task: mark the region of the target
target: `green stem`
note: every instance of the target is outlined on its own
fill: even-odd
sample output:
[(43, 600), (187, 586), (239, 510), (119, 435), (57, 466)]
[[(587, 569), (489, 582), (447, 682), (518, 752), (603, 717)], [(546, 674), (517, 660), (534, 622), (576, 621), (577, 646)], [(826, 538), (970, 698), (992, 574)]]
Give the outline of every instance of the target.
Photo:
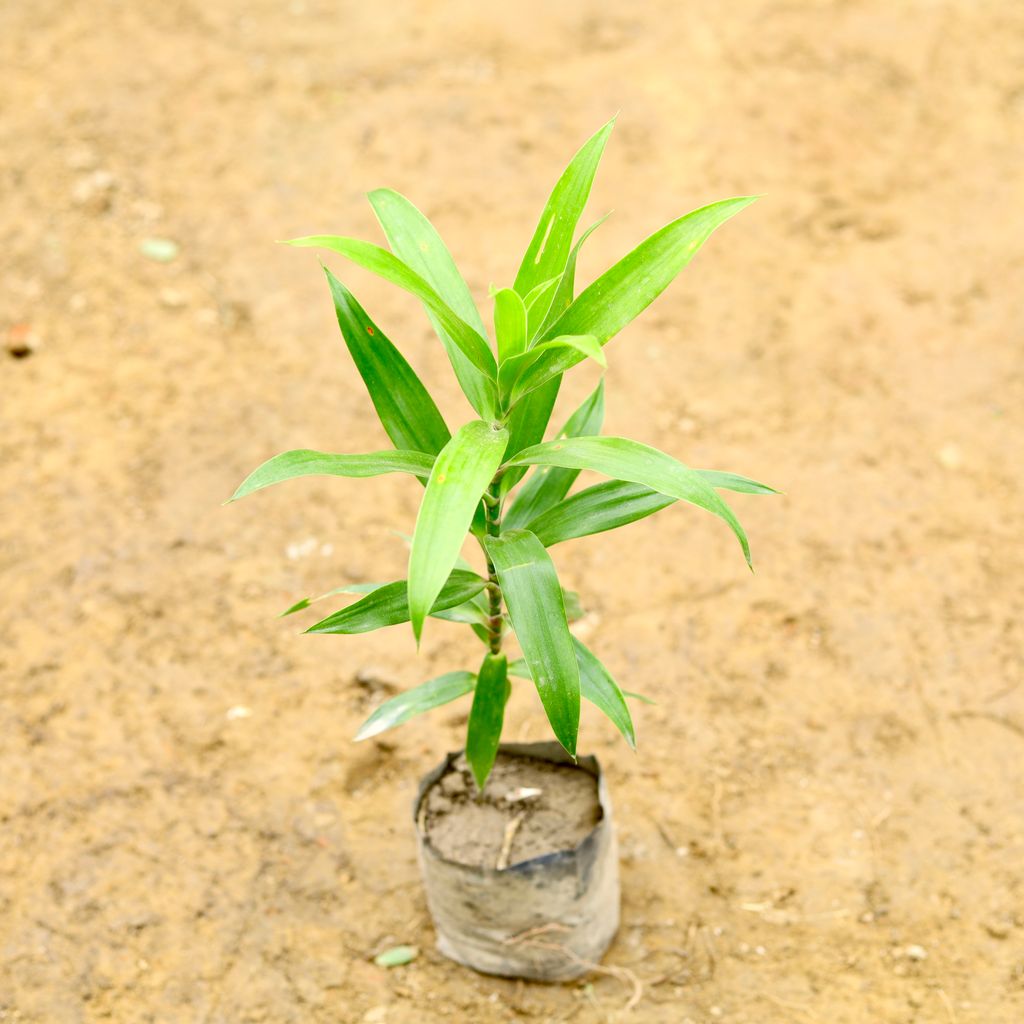
[[(502, 595), (495, 569), (489, 557), (487, 557), (489, 614), (488, 619), (488, 643), (491, 654), (501, 653), (502, 639)], [(485, 511), (486, 531), (488, 536), (496, 536), (500, 535), (501, 519), (500, 472), (491, 482), (485, 500)]]

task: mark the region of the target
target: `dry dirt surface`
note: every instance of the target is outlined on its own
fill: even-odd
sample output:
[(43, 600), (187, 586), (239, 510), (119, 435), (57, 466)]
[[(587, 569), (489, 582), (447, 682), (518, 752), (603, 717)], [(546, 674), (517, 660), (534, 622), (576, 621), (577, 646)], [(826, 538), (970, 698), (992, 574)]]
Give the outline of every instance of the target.
[[(686, 1024), (1010, 1024), (1024, 1020), (1024, 679), (1022, 644), (1024, 8), (1014, 0), (813, 2), (473, 3), (433, 2), (7, 0), (0, 8), (0, 911), (0, 1020), (5, 1024), (124, 1024), (621, 1022)], [(490, 283), (509, 283), (548, 189), (573, 150), (616, 109), (622, 111), (591, 201), (593, 215), (616, 211), (583, 251), (584, 282), (666, 220), (723, 195), (766, 194), (720, 231), (664, 297), (610, 346), (608, 430), (661, 446), (692, 464), (740, 471), (785, 489), (785, 498), (735, 497), (755, 549), (752, 577), (721, 522), (679, 506), (620, 532), (556, 548), (557, 567), (589, 609), (578, 628), (624, 685), (659, 701), (639, 708), (637, 756), (588, 708), (581, 744), (607, 766), (623, 852), (623, 926), (601, 972), (566, 987), (518, 984), (477, 976), (438, 957), (417, 876), (410, 808), (418, 776), (462, 742), (465, 702), (359, 746), (350, 738), (369, 710), (396, 689), (478, 661), (477, 642), (461, 627), (431, 621), (418, 657), (408, 628), (357, 638), (298, 636), (302, 621), (274, 617), (296, 598), (347, 582), (401, 577), (420, 489), (408, 479), (298, 481), (223, 509), (220, 503), (258, 461), (289, 447), (365, 452), (387, 444), (340, 340), (315, 254), (273, 245), (275, 239), (324, 230), (380, 238), (363, 193), (385, 183), (410, 195), (439, 226), (482, 304)], [(454, 424), (470, 416), (417, 303), (335, 259), (329, 261), (412, 360)], [(547, 738), (536, 696), (522, 686), (512, 700), (509, 739)], [(385, 970), (372, 957), (399, 942), (421, 948), (411, 965)], [(564, 390), (559, 421), (596, 379), (583, 367)]]

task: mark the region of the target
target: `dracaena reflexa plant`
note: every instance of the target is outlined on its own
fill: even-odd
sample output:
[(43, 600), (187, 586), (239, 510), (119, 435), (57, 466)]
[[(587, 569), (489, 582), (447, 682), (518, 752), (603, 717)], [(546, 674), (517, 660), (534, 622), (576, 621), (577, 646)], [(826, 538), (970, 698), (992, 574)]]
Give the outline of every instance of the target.
[[(394, 449), (364, 454), (335, 454), (306, 450), (284, 452), (257, 468), (239, 487), (232, 500), (283, 480), (310, 475), (361, 477), (398, 472), (418, 477), (425, 487), (411, 542), (407, 581), (339, 588), (324, 596), (359, 593), (361, 598), (310, 627), (310, 633), (353, 634), (410, 621), (418, 644), (428, 616), (468, 624), (487, 648), (478, 671), (452, 671), (403, 693), (376, 709), (356, 737), (367, 738), (463, 696), (472, 694), (465, 753), (481, 789), (496, 757), (512, 675), (533, 681), (557, 741), (575, 757), (581, 696), (596, 704), (635, 748), (635, 730), (625, 695), (596, 656), (568, 630), (574, 596), (562, 590), (548, 550), (562, 542), (623, 526), (681, 500), (705, 509), (728, 524), (750, 563), (746, 534), (718, 490), (771, 494), (772, 489), (735, 474), (690, 468), (668, 454), (627, 438), (602, 436), (603, 381), (550, 441), (544, 439), (563, 375), (587, 358), (605, 367), (604, 346), (666, 288), (718, 226), (754, 200), (748, 197), (718, 201), (681, 217), (655, 233), (575, 295), (576, 255), (596, 224), (572, 242), (613, 122), (607, 123), (579, 150), (553, 189), (511, 288), (493, 290), (494, 346), (470, 293), (437, 231), (417, 208), (397, 192), (381, 189), (368, 195), (391, 250), (358, 239), (324, 235), (296, 239), (289, 244), (333, 250), (420, 298), (476, 417), (451, 433), (438, 408), (407, 361), (339, 279), (325, 269), (343, 337)], [(478, 574), (459, 557), (467, 532), (480, 543), (487, 575)], [(569, 493), (583, 468), (608, 476), (609, 481)], [(509, 662), (503, 645), (513, 632), (523, 657)], [(288, 611), (309, 607), (305, 599)]]

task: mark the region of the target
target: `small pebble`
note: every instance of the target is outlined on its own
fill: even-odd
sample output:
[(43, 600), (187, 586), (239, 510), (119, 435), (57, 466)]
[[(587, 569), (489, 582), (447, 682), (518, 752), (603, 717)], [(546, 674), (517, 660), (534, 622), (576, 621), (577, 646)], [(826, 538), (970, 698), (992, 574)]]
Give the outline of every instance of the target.
[(159, 298), (162, 305), (169, 309), (180, 309), (187, 303), (187, 296), (182, 292), (176, 289), (170, 288), (162, 288), (159, 293)]
[(956, 470), (962, 467), (963, 463), (963, 457), (960, 449), (956, 444), (950, 443), (940, 448), (937, 454), (938, 462), (945, 468), (949, 470)]
[(905, 950), (905, 954), (908, 959), (915, 961), (924, 961), (929, 956), (924, 947), (917, 945), (908, 945)]
[(381, 953), (374, 958), (374, 963), (383, 967), (393, 967), (402, 966), (412, 962), (419, 954), (418, 948), (414, 946), (401, 945), (392, 948)]
[(169, 239), (156, 237), (145, 238), (140, 244), (139, 250), (142, 255), (153, 261), (166, 263), (175, 260), (180, 252), (178, 244)]
[(249, 707), (238, 705), (228, 709), (225, 717), (230, 721), (245, 719), (252, 716), (253, 712)]
[(1003, 919), (995, 918), (990, 918), (983, 923), (984, 930), (993, 938), (1001, 940), (1006, 939), (1010, 934), (1011, 930), (1011, 926), (1009, 922)]
[(303, 541), (289, 543), (285, 548), (286, 557), (290, 560), (297, 560), (304, 557), (307, 557), (315, 552), (318, 546), (318, 542), (316, 538), (310, 537)]
[(357, 670), (354, 677), (357, 684), (369, 690), (397, 691), (400, 687), (394, 680), (388, 677), (386, 670), (376, 666), (363, 666)]
[(34, 353), (39, 348), (40, 338), (29, 324), (16, 324), (9, 328), (5, 344), (5, 349), (10, 356), (17, 359), (23, 359)]
[(75, 205), (83, 208), (92, 213), (101, 213), (110, 208), (112, 195), (116, 187), (116, 180), (110, 172), (103, 170), (96, 170), (79, 179), (72, 188), (72, 200)]

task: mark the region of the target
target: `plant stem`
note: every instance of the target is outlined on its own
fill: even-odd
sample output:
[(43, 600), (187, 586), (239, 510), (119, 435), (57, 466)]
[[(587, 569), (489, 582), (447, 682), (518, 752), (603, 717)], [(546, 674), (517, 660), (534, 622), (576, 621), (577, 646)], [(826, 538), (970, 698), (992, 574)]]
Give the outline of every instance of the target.
[[(495, 655), (501, 653), (502, 639), (502, 595), (495, 569), (489, 557), (487, 557), (489, 613), (488, 622), (488, 641), (490, 652)], [(485, 501), (485, 509), (486, 531), (489, 536), (496, 536), (500, 535), (501, 513), (500, 486), (500, 473), (491, 481)]]

